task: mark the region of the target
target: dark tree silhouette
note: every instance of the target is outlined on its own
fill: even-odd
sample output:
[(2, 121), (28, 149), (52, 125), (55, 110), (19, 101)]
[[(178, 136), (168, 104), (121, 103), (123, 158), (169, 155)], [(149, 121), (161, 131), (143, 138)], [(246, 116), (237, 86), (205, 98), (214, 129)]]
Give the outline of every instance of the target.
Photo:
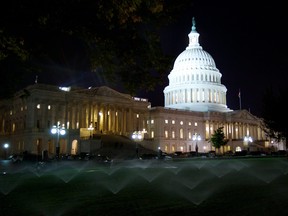
[(1, 74), (6, 74), (1, 81), (2, 91), (0, 96), (8, 96), (23, 83), (24, 77), (30, 74), (45, 74), (49, 79), (56, 74), (58, 80), (66, 80), (70, 75), (73, 79), (83, 76), (83, 71), (88, 71), (113, 85), (113, 83), (121, 84), (127, 92), (133, 95), (138, 90), (152, 91), (157, 84), (161, 84), (172, 63), (172, 57), (164, 54), (160, 39), (160, 29), (176, 20), (178, 16), (191, 8), (192, 3), (188, 0), (179, 1), (161, 0), (88, 0), (84, 1), (74, 0), (45, 0), (41, 1), (33, 0), (28, 1), (12, 0), (2, 5), (0, 16), (0, 66)]
[(270, 87), (271, 88), (267, 88), (263, 98), (263, 113), (262, 115), (263, 117), (266, 130), (265, 131), (268, 137), (276, 139), (279, 143), (279, 141), (284, 141), (287, 147), (287, 110), (285, 104), (287, 103), (288, 99), (288, 88), (279, 88), (278, 92), (275, 88), (274, 90)]

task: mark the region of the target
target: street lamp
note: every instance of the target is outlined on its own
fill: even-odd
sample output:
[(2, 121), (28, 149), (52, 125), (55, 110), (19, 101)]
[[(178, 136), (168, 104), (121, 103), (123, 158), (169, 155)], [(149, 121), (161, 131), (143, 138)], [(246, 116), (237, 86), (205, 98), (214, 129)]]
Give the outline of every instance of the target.
[(132, 135), (132, 139), (136, 141), (140, 141), (143, 140), (142, 132), (140, 131), (134, 131)]
[(143, 140), (143, 136), (142, 131), (134, 131), (132, 135), (132, 139), (135, 141), (136, 147), (136, 157), (138, 158), (139, 155), (137, 154), (139, 153), (138, 148), (138, 143), (136, 143)]
[(57, 134), (56, 152), (56, 156), (59, 160), (60, 149), (59, 136), (61, 135), (65, 135), (66, 133), (66, 131), (63, 123), (62, 127), (59, 123), (57, 126), (55, 125), (52, 127), (51, 132), (53, 134)]
[(7, 153), (9, 146), (8, 142), (7, 144), (6, 142), (3, 146), (5, 150), (5, 159), (7, 159)]
[(197, 141), (201, 141), (201, 137), (200, 134), (195, 133), (194, 135), (193, 133), (192, 140), (195, 141), (196, 141), (195, 149), (196, 153), (197, 156), (198, 154), (198, 148)]
[(88, 128), (89, 132), (90, 130), (90, 140), (92, 137), (92, 132), (94, 129), (93, 125), (92, 127), (92, 122)]
[(252, 143), (253, 141), (252, 137), (247, 135), (247, 136), (244, 137), (244, 144), (247, 145), (247, 149), (249, 152), (249, 143)]
[(159, 145), (158, 150), (158, 159), (162, 159), (162, 151)]

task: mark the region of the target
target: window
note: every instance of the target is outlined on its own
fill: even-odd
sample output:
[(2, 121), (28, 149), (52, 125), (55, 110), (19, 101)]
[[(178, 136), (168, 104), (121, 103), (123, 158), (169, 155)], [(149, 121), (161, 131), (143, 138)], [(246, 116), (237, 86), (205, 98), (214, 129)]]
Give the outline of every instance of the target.
[(172, 137), (174, 140), (175, 136), (175, 131), (172, 131)]
[(168, 120), (166, 118), (165, 123), (166, 124), (168, 124)]
[(164, 149), (166, 153), (168, 150), (168, 146), (166, 144)]
[(184, 136), (183, 129), (182, 127), (179, 132), (180, 134), (180, 139), (183, 139)]
[(165, 138), (168, 138), (168, 130), (165, 130)]

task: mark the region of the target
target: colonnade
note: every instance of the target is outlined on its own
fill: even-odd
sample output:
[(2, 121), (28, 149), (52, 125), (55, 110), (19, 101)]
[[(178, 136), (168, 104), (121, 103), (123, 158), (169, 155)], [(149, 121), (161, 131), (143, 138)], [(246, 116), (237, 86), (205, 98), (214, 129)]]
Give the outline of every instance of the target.
[(145, 117), (144, 113), (147, 113), (147, 111), (144, 112), (139, 109), (135, 109), (131, 106), (125, 106), (101, 103), (92, 103), (86, 103), (68, 108), (67, 122), (69, 122), (69, 126), (71, 129), (88, 128), (91, 124), (96, 132), (115, 134), (126, 135), (136, 130), (145, 128)]
[(216, 129), (222, 126), (226, 138), (230, 140), (240, 140), (244, 138), (246, 136), (250, 136), (257, 140), (263, 140), (265, 139), (263, 130), (261, 129), (259, 125), (255, 125), (247, 123), (241, 122), (222, 123), (216, 122), (211, 122), (207, 121), (206, 123), (205, 130), (205, 139), (209, 139)]
[(226, 96), (225, 92), (208, 89), (196, 88), (193, 88), (189, 89), (182, 89), (173, 91), (165, 92), (164, 97), (165, 95), (165, 107), (171, 105), (175, 104), (188, 103), (199, 103), (197, 102), (204, 103), (210, 103), (225, 104), (226, 106)]

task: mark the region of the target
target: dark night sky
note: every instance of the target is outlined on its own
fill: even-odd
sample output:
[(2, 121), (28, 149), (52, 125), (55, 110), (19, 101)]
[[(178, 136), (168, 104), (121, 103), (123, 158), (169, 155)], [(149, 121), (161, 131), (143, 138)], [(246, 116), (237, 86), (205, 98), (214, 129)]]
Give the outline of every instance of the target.
[[(227, 87), (227, 106), (231, 109), (235, 110), (239, 109), (239, 100), (238, 96), (239, 88), (241, 91), (241, 100), (242, 108), (250, 110), (252, 114), (261, 117), (261, 105), (264, 92), (270, 85), (276, 89), (287, 84), (288, 55), (287, 57), (288, 43), (288, 35), (287, 22), (288, 14), (284, 6), (284, 1), (262, 2), (258, 4), (238, 0), (240, 1), (198, 1), (194, 1), (194, 5), (189, 5), (186, 10), (176, 24), (171, 25), (162, 31), (162, 41), (164, 51), (174, 56), (173, 64), (176, 57), (188, 46), (188, 34), (190, 33), (192, 25), (192, 17), (195, 17), (197, 30), (200, 35), (199, 40), (200, 44), (214, 59), (217, 67), (222, 75), (221, 83)], [(86, 63), (82, 56), (77, 55), (77, 47), (70, 47), (68, 52), (63, 53), (63, 61), (68, 63), (61, 66), (52, 64), (49, 66), (53, 71), (57, 66), (57, 70), (62, 72), (57, 74), (58, 83), (52, 83), (59, 85), (80, 85), (93, 86), (106, 85), (113, 87), (110, 83), (106, 81), (101, 77), (83, 69)], [(164, 106), (164, 99), (163, 90), (168, 84), (168, 77), (163, 86), (158, 86), (155, 91), (148, 94), (139, 93), (138, 97), (147, 97), (153, 106)], [(40, 83), (50, 83), (50, 77), (43, 77), (42, 75), (38, 77)], [(170, 72), (170, 68), (167, 68), (167, 77)], [(79, 70), (83, 70), (80, 77)], [(73, 69), (78, 72), (73, 73)]]

